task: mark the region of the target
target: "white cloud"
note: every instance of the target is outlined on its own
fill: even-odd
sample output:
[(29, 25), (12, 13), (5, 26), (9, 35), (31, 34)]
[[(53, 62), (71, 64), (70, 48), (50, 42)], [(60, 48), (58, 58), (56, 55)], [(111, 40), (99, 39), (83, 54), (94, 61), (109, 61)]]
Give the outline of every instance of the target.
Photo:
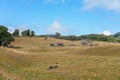
[(28, 29), (26, 25), (20, 25), (15, 28), (18, 29), (21, 31), (27, 30)]
[(14, 29), (19, 29), (21, 35), (21, 32), (28, 29), (29, 28), (25, 25), (20, 25), (18, 26)]
[(106, 30), (101, 33), (99, 34), (103, 34), (107, 36), (108, 36), (112, 34), (110, 31)]
[(63, 33), (67, 32), (67, 29), (61, 25), (58, 21), (54, 21), (52, 24), (47, 27), (46, 26), (46, 31), (51, 33), (52, 32), (53, 33), (58, 32)]
[(20, 31), (20, 32), (28, 29), (26, 25), (20, 25), (16, 27), (14, 27), (8, 26), (7, 29), (8, 27), (8, 32), (13, 33), (15, 29), (19, 29)]
[(8, 28), (8, 32), (13, 33), (15, 29), (13, 27), (9, 26), (6, 28)]
[(88, 10), (95, 8), (101, 8), (109, 10), (111, 10), (115, 11), (120, 12), (120, 0), (84, 0), (84, 4), (83, 9)]

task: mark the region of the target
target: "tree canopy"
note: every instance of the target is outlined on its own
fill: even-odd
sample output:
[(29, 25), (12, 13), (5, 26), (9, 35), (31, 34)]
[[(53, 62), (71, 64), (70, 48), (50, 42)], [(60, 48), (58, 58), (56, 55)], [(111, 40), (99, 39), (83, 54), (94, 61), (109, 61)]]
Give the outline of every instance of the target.
[(11, 33), (9, 33), (7, 27), (3, 26), (4, 25), (0, 25), (0, 46), (6, 46), (11, 43), (11, 42), (15, 40)]
[(30, 29), (26, 30), (25, 30), (21, 32), (21, 35), (25, 37), (35, 36), (35, 32), (34, 31), (30, 31)]
[(118, 32), (114, 34), (113, 37), (120, 37), (120, 32)]
[(19, 29), (15, 29), (13, 33), (13, 36), (18, 37), (20, 33)]
[(116, 39), (116, 38), (112, 36), (108, 36), (101, 34), (89, 34), (87, 35), (75, 36), (76, 35), (63, 36), (60, 37), (60, 39), (72, 40), (76, 41), (74, 40), (81, 40), (86, 39), (96, 41), (100, 41), (113, 42), (118, 42), (118, 40), (120, 41), (119, 39)]

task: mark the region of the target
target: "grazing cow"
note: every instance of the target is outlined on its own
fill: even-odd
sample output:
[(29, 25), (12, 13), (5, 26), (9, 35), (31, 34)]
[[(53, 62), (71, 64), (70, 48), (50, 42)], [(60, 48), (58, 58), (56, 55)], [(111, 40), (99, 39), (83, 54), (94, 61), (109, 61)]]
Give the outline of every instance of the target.
[(53, 43), (49, 45), (52, 46), (57, 47), (60, 46), (64, 46), (64, 44), (62, 43)]
[(58, 46), (64, 46), (64, 44), (62, 43), (58, 43)]

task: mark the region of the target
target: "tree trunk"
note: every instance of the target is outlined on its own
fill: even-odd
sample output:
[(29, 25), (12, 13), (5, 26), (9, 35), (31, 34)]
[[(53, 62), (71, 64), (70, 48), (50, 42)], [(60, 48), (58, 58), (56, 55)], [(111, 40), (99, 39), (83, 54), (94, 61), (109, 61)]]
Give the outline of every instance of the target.
[(7, 41), (3, 41), (2, 44), (3, 47), (7, 47), (8, 45)]

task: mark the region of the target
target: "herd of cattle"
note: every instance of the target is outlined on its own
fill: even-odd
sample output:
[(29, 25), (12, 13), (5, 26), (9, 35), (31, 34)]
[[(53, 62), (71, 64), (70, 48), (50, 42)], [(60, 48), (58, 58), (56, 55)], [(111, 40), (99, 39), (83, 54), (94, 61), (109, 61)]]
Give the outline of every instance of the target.
[[(65, 43), (58, 42), (54, 42), (56, 43), (51, 43), (50, 46), (57, 47), (61, 46), (60, 47), (66, 46), (63, 44)], [(99, 44), (98, 44), (89, 43), (83, 46), (89, 46), (91, 47), (94, 46), (99, 46)], [(68, 46), (75, 46), (75, 44), (71, 44)]]
[(64, 43), (57, 42), (55, 43), (50, 44), (50, 46), (54, 46), (55, 47), (60, 46), (64, 46)]

